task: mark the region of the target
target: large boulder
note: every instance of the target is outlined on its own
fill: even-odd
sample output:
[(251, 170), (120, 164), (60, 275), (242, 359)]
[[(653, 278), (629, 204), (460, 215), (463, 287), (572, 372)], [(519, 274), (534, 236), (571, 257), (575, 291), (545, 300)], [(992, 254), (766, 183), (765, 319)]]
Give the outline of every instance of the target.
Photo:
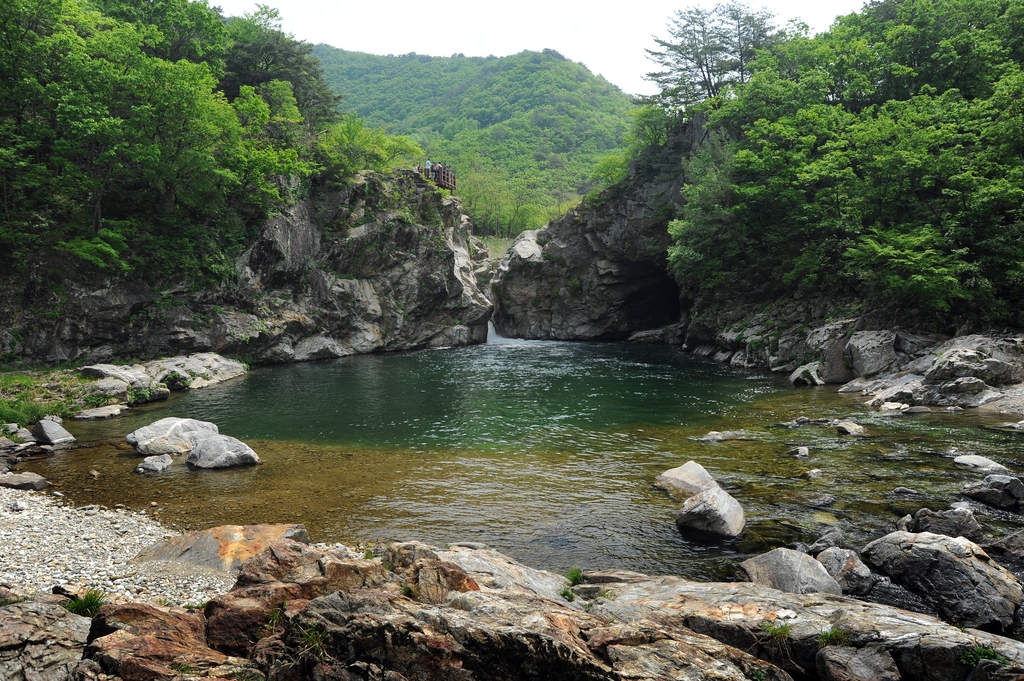
[(231, 658), (206, 646), (203, 618), (181, 609), (157, 607), (144, 602), (103, 605), (93, 623), (91, 640), (85, 656), (96, 661), (105, 672), (117, 676), (124, 681), (169, 681), (183, 671), (217, 677), (230, 676), (248, 666), (245, 660)]
[(898, 360), (895, 348), (896, 336), (895, 332), (885, 330), (881, 331), (862, 331), (854, 333), (846, 345), (846, 351), (853, 373), (858, 377), (867, 377), (878, 373), (892, 366)]
[(699, 464), (694, 461), (689, 461), (681, 466), (668, 470), (656, 477), (657, 485), (671, 492), (684, 496), (694, 495), (714, 487), (718, 487), (717, 483), (709, 473)]
[(862, 554), (867, 562), (892, 579), (920, 596), (949, 621), (966, 626), (1002, 630), (1012, 627), (1021, 618), (1019, 609), (1024, 600), (1024, 590), (1019, 582), (1011, 573), (994, 563), (981, 547), (962, 537), (955, 538), (929, 533), (894, 532), (868, 544)]
[(141, 551), (131, 562), (166, 561), (180, 562), (230, 572), (237, 571), (244, 562), (283, 539), (289, 539), (305, 544), (309, 542), (308, 532), (302, 524), (261, 524), (241, 526), (226, 525), (165, 539)]
[(804, 386), (815, 386), (826, 385), (826, 380), (820, 375), (821, 363), (816, 361), (801, 366), (794, 370), (789, 377), (789, 383), (795, 387)]
[(902, 677), (898, 666), (890, 653), (879, 647), (854, 648), (847, 646), (830, 646), (821, 648), (816, 658), (816, 668), (819, 678), (823, 681), (901, 681)]
[(1017, 509), (1024, 498), (1024, 484), (1016, 477), (998, 474), (987, 475), (983, 481), (970, 484), (964, 487), (961, 493), (966, 496), (992, 506), (1003, 509)]
[(863, 596), (869, 593), (877, 580), (875, 576), (854, 551), (834, 546), (817, 553), (816, 560), (822, 564), (826, 571), (842, 589), (842, 593), (857, 596)]
[(42, 419), (33, 426), (32, 433), (38, 443), (46, 444), (56, 446), (68, 445), (75, 442), (76, 438), (59, 424), (49, 419)]
[[(166, 385), (155, 380), (148, 374), (142, 365), (121, 366), (109, 364), (98, 364), (81, 367), (79, 371), (83, 377), (100, 379), (100, 383), (93, 388), (93, 393), (125, 401), (130, 405), (166, 400), (169, 395), (169, 390)], [(123, 389), (120, 384), (127, 384)]]
[(211, 469), (246, 466), (259, 464), (260, 460), (256, 452), (247, 445), (236, 438), (220, 434), (206, 436), (199, 441), (186, 458), (187, 463), (198, 468)]
[(741, 535), (745, 527), (745, 519), (742, 506), (728, 493), (716, 486), (705, 490), (686, 500), (676, 519), (677, 526), (682, 532), (695, 531), (730, 538)]
[(0, 606), (0, 679), (15, 681), (41, 681), (70, 679), (72, 671), (81, 660), (89, 636), (91, 620), (74, 614), (54, 603), (27, 601)]
[(790, 593), (830, 593), (838, 595), (843, 593), (841, 586), (832, 578), (821, 563), (806, 554), (788, 548), (778, 548), (740, 563), (737, 570), (742, 579)]
[(190, 419), (166, 417), (126, 435), (125, 440), (144, 456), (151, 456), (165, 454), (178, 455), (190, 453), (199, 441), (211, 435), (219, 434), (218, 427), (212, 423)]

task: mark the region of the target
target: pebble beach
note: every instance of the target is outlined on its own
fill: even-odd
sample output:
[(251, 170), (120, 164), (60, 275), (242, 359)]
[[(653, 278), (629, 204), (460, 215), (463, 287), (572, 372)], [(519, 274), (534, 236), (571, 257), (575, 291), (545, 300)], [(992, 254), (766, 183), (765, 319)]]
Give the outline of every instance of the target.
[(235, 580), (234, 576), (223, 572), (174, 562), (157, 561), (135, 564), (129, 563), (141, 550), (165, 538), (180, 534), (163, 527), (143, 511), (85, 506), (76, 508), (61, 498), (46, 493), (0, 488), (0, 585), (19, 595), (51, 591), (58, 586), (74, 591), (85, 588), (101, 590), (110, 601), (121, 602), (139, 600), (168, 605), (197, 606), (230, 589)]

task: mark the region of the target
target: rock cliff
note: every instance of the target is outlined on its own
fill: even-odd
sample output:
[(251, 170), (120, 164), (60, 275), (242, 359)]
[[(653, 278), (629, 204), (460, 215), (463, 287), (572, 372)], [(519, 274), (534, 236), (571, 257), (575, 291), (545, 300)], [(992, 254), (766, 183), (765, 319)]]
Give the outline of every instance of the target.
[(235, 263), (237, 278), (199, 291), (190, 281), (147, 282), (143, 272), (135, 279), (111, 279), (91, 285), (69, 282), (62, 289), (44, 288), (31, 280), (5, 283), (0, 289), (0, 351), (6, 361), (22, 358), (32, 362), (155, 356), (212, 351), (260, 362), (285, 362), (337, 357), (365, 352), (465, 345), (485, 341), (491, 306), (477, 286), (474, 270), (486, 253), (470, 234), (471, 226), (456, 200), (448, 199), (414, 173), (400, 171), (388, 177), (365, 172), (340, 190), (299, 202), (271, 219)]

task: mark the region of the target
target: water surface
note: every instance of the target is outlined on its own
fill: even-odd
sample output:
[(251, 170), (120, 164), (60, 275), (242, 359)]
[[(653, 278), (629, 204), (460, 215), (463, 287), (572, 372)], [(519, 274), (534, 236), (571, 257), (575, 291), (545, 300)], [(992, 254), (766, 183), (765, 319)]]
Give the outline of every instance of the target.
[[(814, 538), (830, 525), (840, 524), (855, 547), (890, 530), (899, 516), (925, 506), (946, 509), (964, 483), (981, 477), (952, 464), (957, 453), (980, 453), (1020, 470), (1020, 437), (989, 428), (1004, 419), (976, 414), (881, 417), (831, 388), (793, 390), (778, 376), (735, 369), (699, 360), (667, 346), (504, 341), (470, 348), (368, 356), (254, 369), (245, 379), (173, 396), (166, 404), (133, 410), (127, 417), (104, 422), (66, 424), (85, 446), (26, 466), (54, 480), (72, 501), (146, 508), (155, 500), (162, 521), (181, 530), (222, 523), (303, 522), (314, 540), (359, 544), (411, 538), (442, 545), (455, 540), (484, 542), (527, 563), (562, 572), (570, 566), (628, 569), (706, 579), (726, 577), (737, 560), (772, 547)], [(122, 441), (125, 433), (168, 415), (216, 422), (222, 432), (248, 442), (265, 462), (256, 469), (192, 471), (180, 461), (162, 474), (144, 477), (131, 472), (140, 458)], [(702, 463), (745, 507), (749, 530), (740, 541), (707, 545), (679, 533), (673, 521), (681, 503), (652, 484), (657, 474), (692, 459)], [(853, 418), (868, 427), (872, 438), (842, 438), (827, 426), (778, 427), (799, 417)], [(1014, 528), (1016, 516), (975, 507), (982, 523), (998, 533)], [(711, 444), (696, 439), (712, 430), (747, 430), (752, 439)], [(909, 501), (891, 494), (898, 485), (920, 490), (922, 497)], [(788, 451), (799, 444), (812, 447), (811, 460), (795, 460)], [(821, 471), (814, 481), (805, 474), (813, 468)], [(822, 508), (824, 494), (836, 500)]]

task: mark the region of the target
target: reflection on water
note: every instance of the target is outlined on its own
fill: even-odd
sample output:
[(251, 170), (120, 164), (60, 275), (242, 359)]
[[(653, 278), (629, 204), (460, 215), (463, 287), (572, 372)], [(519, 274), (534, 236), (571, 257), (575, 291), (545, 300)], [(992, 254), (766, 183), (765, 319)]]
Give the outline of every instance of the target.
[[(743, 555), (818, 535), (829, 523), (842, 525), (852, 546), (888, 531), (899, 516), (922, 507), (945, 508), (965, 481), (979, 477), (952, 464), (954, 452), (977, 452), (1019, 468), (1019, 437), (985, 428), (994, 421), (973, 413), (885, 419), (831, 389), (792, 390), (777, 376), (745, 372), (696, 360), (671, 347), (509, 341), (456, 350), (435, 350), (254, 369), (245, 379), (173, 397), (166, 405), (134, 410), (128, 416), (107, 422), (66, 424), (85, 446), (27, 466), (55, 481), (74, 502), (142, 507), (158, 501), (162, 520), (180, 529), (225, 523), (304, 522), (315, 540), (356, 542), (417, 539), (440, 545), (454, 540), (485, 542), (532, 565), (563, 571), (570, 566), (620, 568), (701, 578), (723, 577)], [(193, 472), (180, 462), (160, 475), (145, 477), (131, 472), (139, 459), (123, 441), (124, 434), (164, 416), (190, 417), (216, 422), (224, 433), (246, 440), (266, 463), (255, 469)], [(681, 503), (651, 485), (657, 474), (691, 459), (701, 462), (746, 508), (749, 531), (741, 541), (721, 546), (702, 545), (681, 536), (672, 522)], [(861, 440), (838, 437), (833, 429), (817, 426), (788, 429), (775, 426), (798, 417), (854, 417), (876, 436)], [(758, 439), (710, 444), (695, 440), (710, 430), (751, 430)], [(996, 531), (1010, 527), (1011, 515), (982, 516), (981, 522)], [(918, 489), (925, 496), (908, 502), (890, 494), (897, 485)], [(811, 460), (797, 460), (787, 453), (798, 444), (812, 447)], [(836, 498), (831, 507), (814, 507), (824, 493)], [(825, 478), (813, 481), (803, 474), (816, 467)]]

